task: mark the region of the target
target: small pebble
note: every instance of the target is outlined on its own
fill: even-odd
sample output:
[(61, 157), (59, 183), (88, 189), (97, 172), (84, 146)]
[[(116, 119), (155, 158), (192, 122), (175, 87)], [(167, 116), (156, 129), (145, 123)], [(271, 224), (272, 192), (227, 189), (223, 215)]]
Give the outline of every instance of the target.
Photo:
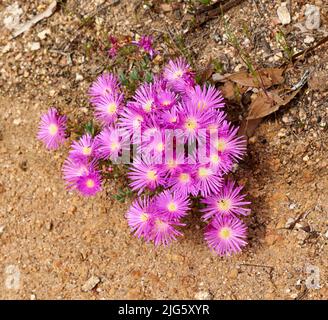
[(198, 300), (212, 300), (213, 298), (212, 294), (210, 292), (206, 291), (200, 291), (195, 294), (195, 299)]
[(304, 38), (304, 43), (306, 44), (310, 44), (314, 42), (316, 40), (314, 38), (310, 36), (306, 36), (305, 40)]
[(308, 30), (312, 30), (319, 29), (320, 27), (321, 21), (320, 14), (320, 10), (317, 6), (308, 4), (306, 5), (306, 9), (304, 14), (306, 18), (305, 21), (305, 26)]
[(51, 33), (50, 29), (46, 29), (42, 31), (37, 34), (37, 35), (40, 40), (44, 40), (47, 36), (48, 35), (52, 34)]
[(76, 81), (82, 81), (84, 79), (82, 75), (78, 73), (76, 75)]
[(32, 43), (28, 43), (28, 48), (32, 51), (36, 51), (40, 49), (41, 47), (40, 42), (30, 42)]
[(100, 280), (97, 276), (93, 276), (89, 278), (82, 287), (82, 291), (85, 292), (87, 292), (91, 290), (96, 287), (96, 286), (100, 281)]
[(255, 144), (255, 143), (257, 140), (256, 136), (251, 136), (253, 137), (250, 137), (248, 141), (250, 145), (251, 144)]
[(279, 8), (277, 10), (277, 14), (280, 22), (284, 25), (286, 25), (290, 23), (291, 21), (291, 17), (288, 9), (287, 6), (286, 2), (283, 2)]
[(18, 118), (19, 119), (14, 119), (13, 124), (15, 125), (19, 125), (22, 121), (22, 120)]
[(289, 228), (294, 224), (295, 220), (292, 218), (288, 218), (288, 219), (285, 225), (285, 228)]

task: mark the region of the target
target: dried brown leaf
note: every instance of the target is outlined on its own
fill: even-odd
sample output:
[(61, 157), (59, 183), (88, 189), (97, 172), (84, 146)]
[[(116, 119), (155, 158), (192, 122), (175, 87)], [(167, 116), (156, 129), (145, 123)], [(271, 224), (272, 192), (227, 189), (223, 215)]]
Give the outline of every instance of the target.
[(253, 87), (258, 88), (263, 87), (268, 88), (274, 85), (282, 84), (284, 81), (283, 73), (285, 69), (275, 68), (267, 68), (257, 71), (254, 75), (244, 71), (235, 73), (226, 77), (225, 80), (229, 80), (234, 82), (240, 85), (248, 87)]
[(287, 105), (297, 94), (301, 88), (300, 89), (284, 94), (282, 94), (280, 90), (275, 90), (266, 93), (262, 91), (259, 93), (255, 100), (251, 103), (249, 112), (247, 120), (257, 119), (262, 118), (278, 110), (282, 106)]
[(239, 136), (244, 136), (251, 137), (254, 133), (259, 124), (261, 123), (262, 119), (263, 118), (258, 118), (260, 119), (252, 119), (250, 120), (244, 119), (241, 123), (238, 133)]
[(238, 84), (234, 83), (231, 81), (226, 81), (223, 86), (220, 87), (222, 94), (225, 98), (226, 99), (232, 101), (240, 101), (242, 94), (246, 92), (247, 88), (239, 86)]

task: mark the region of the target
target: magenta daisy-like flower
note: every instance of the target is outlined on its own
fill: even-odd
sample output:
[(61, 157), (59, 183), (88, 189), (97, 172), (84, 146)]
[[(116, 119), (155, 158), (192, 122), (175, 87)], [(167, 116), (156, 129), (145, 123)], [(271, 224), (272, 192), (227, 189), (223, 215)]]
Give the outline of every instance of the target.
[(226, 155), (222, 154), (216, 150), (211, 150), (213, 151), (209, 153), (208, 160), (209, 160), (208, 163), (213, 170), (218, 173), (224, 174), (230, 172), (233, 166), (233, 163), (230, 158)]
[(104, 97), (108, 95), (112, 95), (117, 93), (119, 89), (119, 82), (118, 77), (110, 73), (105, 73), (101, 75), (92, 83), (88, 93), (91, 99), (91, 103), (93, 103), (95, 98), (96, 99), (100, 97)]
[(168, 90), (160, 90), (155, 96), (155, 102), (158, 108), (161, 109), (169, 109), (174, 105), (176, 104), (177, 100), (177, 96), (172, 92)]
[(91, 158), (95, 155), (95, 145), (94, 140), (91, 135), (87, 133), (87, 134), (83, 135), (78, 141), (74, 141), (71, 146), (72, 149), (69, 154), (72, 159), (82, 160), (87, 160)]
[(164, 162), (161, 166), (165, 176), (169, 178), (174, 176), (181, 168), (181, 166), (185, 165), (185, 162), (184, 149), (176, 149), (178, 148), (169, 150), (172, 152), (169, 152), (165, 153), (164, 158)]
[(154, 217), (154, 223), (152, 229), (152, 233), (151, 238), (156, 246), (161, 245), (167, 246), (168, 245), (173, 241), (177, 239), (178, 236), (182, 236), (183, 235), (180, 231), (176, 229), (176, 226), (184, 226), (185, 224), (169, 219), (162, 215), (158, 215)]
[(37, 133), (37, 138), (42, 141), (45, 145), (47, 149), (57, 149), (66, 139), (66, 128), (67, 116), (60, 116), (56, 108), (50, 108), (47, 113), (43, 114), (40, 121), (38, 135)]
[(148, 196), (141, 198), (139, 198), (133, 202), (128, 211), (126, 215), (127, 220), (132, 232), (139, 238), (142, 237), (146, 240), (150, 239), (153, 222), (153, 213), (154, 215), (153, 205), (151, 200)]
[(154, 190), (160, 185), (164, 182), (163, 172), (159, 165), (155, 164), (149, 159), (145, 158), (146, 159), (135, 159), (128, 175), (131, 180), (130, 187), (131, 185), (132, 190), (138, 190), (138, 194), (140, 194), (147, 188), (151, 190)]
[(194, 170), (194, 166), (190, 165), (181, 165), (176, 171), (174, 175), (168, 180), (168, 185), (171, 186), (171, 190), (174, 192), (178, 192), (183, 195), (197, 195), (198, 191), (195, 187), (196, 186), (195, 179)]
[(207, 86), (205, 85), (202, 87), (198, 85), (197, 84), (194, 88), (188, 91), (186, 99), (191, 103), (197, 106), (197, 108), (203, 111), (205, 111), (211, 109), (223, 108), (225, 106), (224, 103), (223, 98), (219, 90), (212, 86), (205, 87)]
[(209, 122), (207, 129), (209, 138), (216, 137), (220, 129), (226, 121), (225, 122), (226, 116), (225, 112), (221, 111), (216, 111), (212, 113), (213, 116)]
[(185, 216), (190, 208), (190, 201), (187, 196), (180, 194), (176, 192), (174, 193), (166, 190), (160, 193), (155, 199), (155, 205), (158, 212), (162, 214), (166, 217), (174, 220), (179, 219)]
[(76, 189), (84, 196), (92, 196), (96, 194), (97, 192), (101, 191), (101, 179), (100, 174), (96, 171), (92, 171), (87, 174), (85, 174), (78, 178), (78, 179), (76, 183)]
[(247, 244), (247, 228), (245, 224), (240, 220), (232, 216), (216, 216), (207, 227), (204, 234), (205, 239), (209, 247), (216, 252), (219, 256), (228, 256), (234, 253), (240, 252), (243, 247)]
[(78, 159), (70, 157), (68, 157), (64, 162), (62, 169), (64, 179), (67, 186), (67, 188), (72, 189), (76, 188), (76, 184), (78, 179), (83, 176), (87, 175), (91, 172), (95, 172), (96, 170), (96, 163), (97, 162), (93, 161), (89, 163), (86, 159)]
[(183, 111), (180, 115), (180, 127), (183, 131), (186, 140), (188, 140), (191, 142), (195, 140), (195, 139), (199, 139), (204, 140), (206, 136), (206, 130), (213, 116), (213, 113), (209, 111), (205, 113), (193, 104), (189, 103), (185, 103), (180, 107)]
[(126, 133), (128, 136), (135, 134), (141, 135), (141, 131), (142, 125), (145, 121), (145, 116), (143, 112), (135, 107), (134, 104), (128, 103), (127, 107), (122, 111), (119, 121), (119, 125)]
[(221, 188), (222, 184), (222, 176), (217, 173), (211, 166), (207, 165), (198, 165), (196, 166), (195, 179), (195, 189), (199, 191), (200, 194), (204, 197), (206, 197), (212, 194), (215, 194), (219, 192)]
[(229, 156), (232, 160), (237, 161), (241, 159), (244, 154), (246, 150), (246, 142), (244, 137), (237, 135), (238, 131), (238, 127), (234, 127), (230, 126), (228, 122), (225, 120), (222, 126), (218, 131), (218, 134), (216, 138), (211, 138), (211, 142), (214, 149), (220, 152), (220, 154)]
[(168, 90), (167, 81), (162, 75), (155, 74), (154, 76), (153, 83), (154, 88), (155, 92), (165, 91)]
[(180, 126), (179, 113), (181, 112), (177, 106), (173, 106), (171, 109), (165, 110), (161, 110), (158, 115), (159, 121), (162, 127), (163, 127), (166, 129), (175, 129), (179, 127)]
[(95, 107), (95, 118), (99, 121), (104, 125), (110, 125), (116, 121), (119, 114), (122, 108), (123, 96), (123, 94), (109, 94), (107, 95), (102, 97), (96, 98), (92, 101)]
[(188, 64), (184, 58), (177, 58), (179, 59), (169, 61), (169, 62), (164, 69), (164, 79), (168, 80), (168, 85), (174, 90), (178, 92), (184, 92), (192, 87), (195, 83), (194, 78), (194, 74), (191, 69), (190, 65)]
[(155, 98), (155, 94), (154, 89), (152, 84), (147, 83), (140, 86), (136, 91), (134, 96), (133, 97), (135, 106), (136, 106), (142, 110), (146, 113), (150, 113), (152, 111), (156, 109)]
[(206, 198), (202, 202), (207, 205), (202, 211), (204, 214), (202, 218), (206, 220), (214, 216), (230, 216), (249, 215), (250, 209), (243, 207), (251, 203), (245, 200), (246, 195), (241, 194), (242, 186), (236, 187), (234, 182), (228, 181), (223, 187), (219, 193)]
[(158, 130), (155, 126), (152, 131), (149, 127), (143, 134), (142, 139), (142, 143), (138, 151), (142, 154), (153, 157), (153, 160), (157, 162), (158, 163), (162, 163), (162, 160), (164, 156), (165, 146), (165, 140), (164, 133), (162, 130)]
[(121, 155), (123, 151), (129, 150), (129, 146), (126, 139), (122, 134), (120, 130), (114, 127), (105, 127), (96, 137), (96, 143), (97, 157), (104, 159), (110, 159), (114, 161)]

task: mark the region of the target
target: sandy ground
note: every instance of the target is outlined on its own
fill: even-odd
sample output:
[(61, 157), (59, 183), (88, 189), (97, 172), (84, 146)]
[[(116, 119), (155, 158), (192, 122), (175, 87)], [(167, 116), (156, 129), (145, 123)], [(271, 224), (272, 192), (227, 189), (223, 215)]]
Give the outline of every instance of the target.
[[(57, 152), (47, 152), (35, 138), (40, 114), (52, 105), (59, 106), (71, 119), (91, 113), (84, 99), (85, 92), (94, 76), (90, 72), (91, 67), (78, 60), (84, 53), (81, 48), (84, 40), (71, 50), (75, 53), (73, 65), (67, 65), (62, 56), (52, 56), (48, 49), (72, 37), (75, 20), (62, 8), (50, 18), (36, 26), (27, 34), (14, 40), (9, 51), (1, 53), (0, 111), (0, 299), (267, 299), (328, 299), (327, 279), (328, 235), (328, 171), (327, 128), (322, 123), (328, 119), (327, 94), (306, 88), (291, 106), (266, 119), (256, 131), (249, 144), (249, 152), (236, 174), (237, 180), (244, 185), (252, 202), (252, 213), (247, 222), (250, 228), (248, 246), (242, 254), (229, 258), (220, 258), (212, 254), (205, 245), (202, 236), (203, 224), (199, 224), (197, 215), (188, 217), (190, 224), (183, 239), (168, 248), (155, 248), (131, 236), (124, 215), (131, 201), (120, 203), (111, 199), (110, 195), (118, 192), (115, 180), (109, 181), (104, 191), (93, 199), (84, 199), (65, 190), (61, 176), (61, 165), (68, 151), (69, 143)], [(132, 32), (136, 22), (129, 1), (122, 1), (110, 10), (105, 24), (111, 30)], [(214, 43), (210, 35), (218, 25), (213, 21), (204, 32), (206, 41), (201, 43), (199, 60), (203, 62), (207, 53), (222, 50), (227, 45)], [(305, 63), (314, 71), (326, 58), (327, 44)], [(49, 1), (35, 1), (27, 7), (25, 1), (16, 1), (32, 15), (43, 9)], [(245, 16), (249, 16), (248, 10), (255, 15), (258, 9), (252, 1), (246, 1)], [(52, 31), (48, 39), (39, 41), (37, 34), (48, 27)], [(27, 44), (34, 41), (41, 42), (41, 50), (30, 52)], [(1, 40), (2, 49), (8, 42), (8, 33), (2, 33)], [(162, 18), (153, 13), (154, 25), (159, 24)], [(0, 11), (13, 2), (8, 0), (0, 5)], [(79, 9), (82, 13), (95, 8), (91, 5)], [(77, 82), (75, 73), (81, 73), (85, 79)], [(73, 1), (67, 1), (67, 10), (74, 8)], [(299, 65), (296, 67), (301, 75), (305, 65)], [(202, 38), (200, 30), (192, 38)], [(235, 8), (231, 15), (240, 12), (240, 8)], [(295, 120), (283, 121), (284, 115)], [(277, 10), (268, 6), (271, 13)], [(297, 223), (290, 226), (291, 219)]]

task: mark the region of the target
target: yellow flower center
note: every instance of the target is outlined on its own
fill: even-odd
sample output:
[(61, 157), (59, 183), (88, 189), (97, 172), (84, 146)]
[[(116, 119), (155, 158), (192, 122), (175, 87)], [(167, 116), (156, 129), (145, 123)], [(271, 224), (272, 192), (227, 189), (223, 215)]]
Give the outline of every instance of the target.
[(216, 154), (212, 154), (210, 157), (210, 161), (215, 164), (218, 164), (220, 161), (220, 157)]
[(170, 169), (172, 169), (176, 167), (177, 167), (176, 161), (173, 159), (169, 159), (167, 164)]
[(216, 146), (217, 150), (223, 152), (226, 148), (226, 141), (222, 139), (218, 139), (216, 143)]
[(54, 136), (55, 135), (57, 134), (58, 130), (58, 126), (55, 124), (50, 124), (50, 126), (48, 128), (50, 135)]
[(110, 149), (113, 150), (117, 150), (120, 146), (120, 144), (116, 141), (112, 142), (110, 145)]
[(92, 179), (88, 179), (86, 183), (86, 186), (89, 188), (93, 188), (95, 184), (93, 180)]
[(114, 102), (110, 102), (112, 103), (109, 103), (107, 108), (107, 112), (112, 115), (113, 114), (116, 112), (117, 108), (117, 104)]
[(211, 171), (210, 169), (204, 167), (200, 167), (198, 170), (198, 173), (199, 177), (208, 177), (210, 175)]
[(171, 102), (168, 100), (164, 100), (162, 103), (163, 106), (167, 106), (170, 105)]
[(177, 207), (175, 203), (174, 202), (170, 202), (167, 206), (167, 208), (169, 212), (173, 212), (177, 210)]
[(171, 117), (169, 121), (172, 123), (178, 122), (177, 121), (177, 117)]
[(140, 217), (141, 221), (144, 222), (148, 221), (149, 217), (149, 215), (148, 214), (143, 212)]
[(190, 181), (190, 175), (187, 173), (181, 173), (179, 177), (179, 178), (181, 182), (186, 183)]
[(156, 145), (156, 149), (158, 152), (162, 152), (164, 149), (164, 144), (161, 142)]
[(82, 151), (83, 155), (90, 155), (91, 153), (91, 148), (89, 147), (83, 147)]
[(173, 77), (174, 79), (181, 78), (183, 75), (183, 71), (180, 69), (178, 70), (173, 73)]
[(146, 176), (148, 177), (146, 178), (153, 181), (157, 179), (157, 174), (155, 170), (151, 170), (149, 171), (148, 171)]
[(218, 206), (219, 210), (226, 211), (228, 211), (231, 207), (231, 200), (229, 199), (220, 199), (222, 200), (218, 201)]
[(145, 103), (144, 108), (144, 109), (146, 112), (150, 112), (153, 104), (153, 100), (149, 100)]
[(227, 227), (222, 228), (219, 232), (219, 237), (226, 240), (227, 239), (231, 237), (231, 229)]
[(193, 118), (189, 118), (185, 123), (185, 128), (190, 131), (192, 131), (196, 129), (197, 127), (197, 121)]

